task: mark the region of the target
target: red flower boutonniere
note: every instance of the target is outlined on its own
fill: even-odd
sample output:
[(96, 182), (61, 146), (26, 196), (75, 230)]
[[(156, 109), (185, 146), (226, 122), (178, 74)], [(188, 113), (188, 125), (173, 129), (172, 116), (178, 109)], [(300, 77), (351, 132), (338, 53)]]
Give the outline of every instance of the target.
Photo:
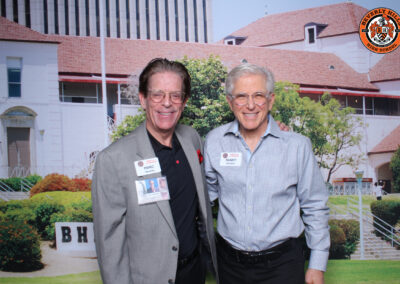
[(197, 151), (197, 153), (200, 165), (203, 161), (203, 157), (199, 148)]

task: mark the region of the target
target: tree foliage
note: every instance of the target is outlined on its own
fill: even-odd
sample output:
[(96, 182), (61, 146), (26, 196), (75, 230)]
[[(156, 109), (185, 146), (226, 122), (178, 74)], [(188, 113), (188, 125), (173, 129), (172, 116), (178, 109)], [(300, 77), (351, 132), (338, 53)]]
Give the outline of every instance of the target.
[(363, 158), (363, 154), (355, 154), (353, 148), (358, 146), (362, 136), (358, 129), (362, 124), (359, 118), (353, 116), (355, 110), (349, 107), (342, 108), (339, 102), (328, 94), (324, 94), (320, 102), (314, 101), (307, 97), (300, 98), (298, 91), (298, 86), (287, 82), (277, 82), (275, 89), (275, 102), (272, 114), (276, 120), (282, 121), (295, 131), (311, 139), (314, 154), (316, 155), (319, 166), (328, 170), (327, 182), (329, 182), (332, 174), (345, 164), (355, 168)]
[(224, 82), (227, 74), (227, 70), (218, 57), (211, 56), (206, 59), (190, 59), (185, 57), (180, 61), (188, 70), (191, 77), (191, 96), (187, 103), (180, 122), (184, 124), (189, 125), (196, 129), (203, 138), (210, 130), (235, 119), (226, 100), (224, 93)]
[(392, 172), (393, 178), (393, 188), (395, 192), (400, 192), (400, 145), (399, 147), (392, 157), (391, 160), (390, 164), (390, 168)]

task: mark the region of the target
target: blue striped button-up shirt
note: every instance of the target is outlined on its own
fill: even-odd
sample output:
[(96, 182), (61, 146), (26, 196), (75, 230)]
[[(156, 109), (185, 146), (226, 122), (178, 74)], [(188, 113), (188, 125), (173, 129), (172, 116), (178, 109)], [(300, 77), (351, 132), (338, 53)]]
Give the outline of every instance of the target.
[[(217, 128), (210, 132), (206, 137), (204, 162), (209, 194), (211, 200), (219, 199), (219, 208), (217, 228), (220, 235), (234, 247), (240, 250), (251, 251), (258, 251), (267, 249), (277, 245), (290, 238), (298, 238), (305, 229), (307, 243), (311, 251), (309, 268), (325, 271), (328, 258), (330, 242), (328, 222), (329, 210), (326, 204), (328, 195), (320, 170), (316, 162), (309, 139), (296, 133), (281, 131), (273, 118), (269, 116), (268, 128), (252, 153), (240, 133), (237, 120)], [(229, 166), (224, 166), (222, 153), (241, 153), (241, 160)], [(299, 216), (302, 209), (303, 215)]]

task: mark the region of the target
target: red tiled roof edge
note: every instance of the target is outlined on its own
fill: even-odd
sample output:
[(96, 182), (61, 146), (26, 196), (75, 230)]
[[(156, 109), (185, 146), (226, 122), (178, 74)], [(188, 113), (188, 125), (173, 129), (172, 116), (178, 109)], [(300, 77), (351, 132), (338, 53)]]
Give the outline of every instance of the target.
[(400, 146), (400, 125), (399, 125), (389, 134), (371, 150), (368, 154), (373, 154), (384, 153), (395, 152)]

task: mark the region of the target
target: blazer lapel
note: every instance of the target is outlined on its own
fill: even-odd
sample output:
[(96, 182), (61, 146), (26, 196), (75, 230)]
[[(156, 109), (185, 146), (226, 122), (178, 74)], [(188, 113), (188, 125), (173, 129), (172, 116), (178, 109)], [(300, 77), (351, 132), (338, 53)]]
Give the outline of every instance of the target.
[[(143, 159), (147, 159), (156, 157), (155, 153), (153, 149), (149, 138), (147, 132), (145, 124), (147, 122), (143, 122), (137, 129), (138, 133), (141, 138), (137, 143), (139, 144), (138, 150), (139, 149), (141, 150), (137, 152), (137, 155)], [(161, 213), (171, 229), (175, 236), (177, 237), (177, 235), (175, 226), (171, 210), (169, 200), (165, 200), (157, 202), (156, 203)], [(160, 173), (155, 174), (157, 175), (152, 175), (152, 177), (160, 177), (163, 175)]]

